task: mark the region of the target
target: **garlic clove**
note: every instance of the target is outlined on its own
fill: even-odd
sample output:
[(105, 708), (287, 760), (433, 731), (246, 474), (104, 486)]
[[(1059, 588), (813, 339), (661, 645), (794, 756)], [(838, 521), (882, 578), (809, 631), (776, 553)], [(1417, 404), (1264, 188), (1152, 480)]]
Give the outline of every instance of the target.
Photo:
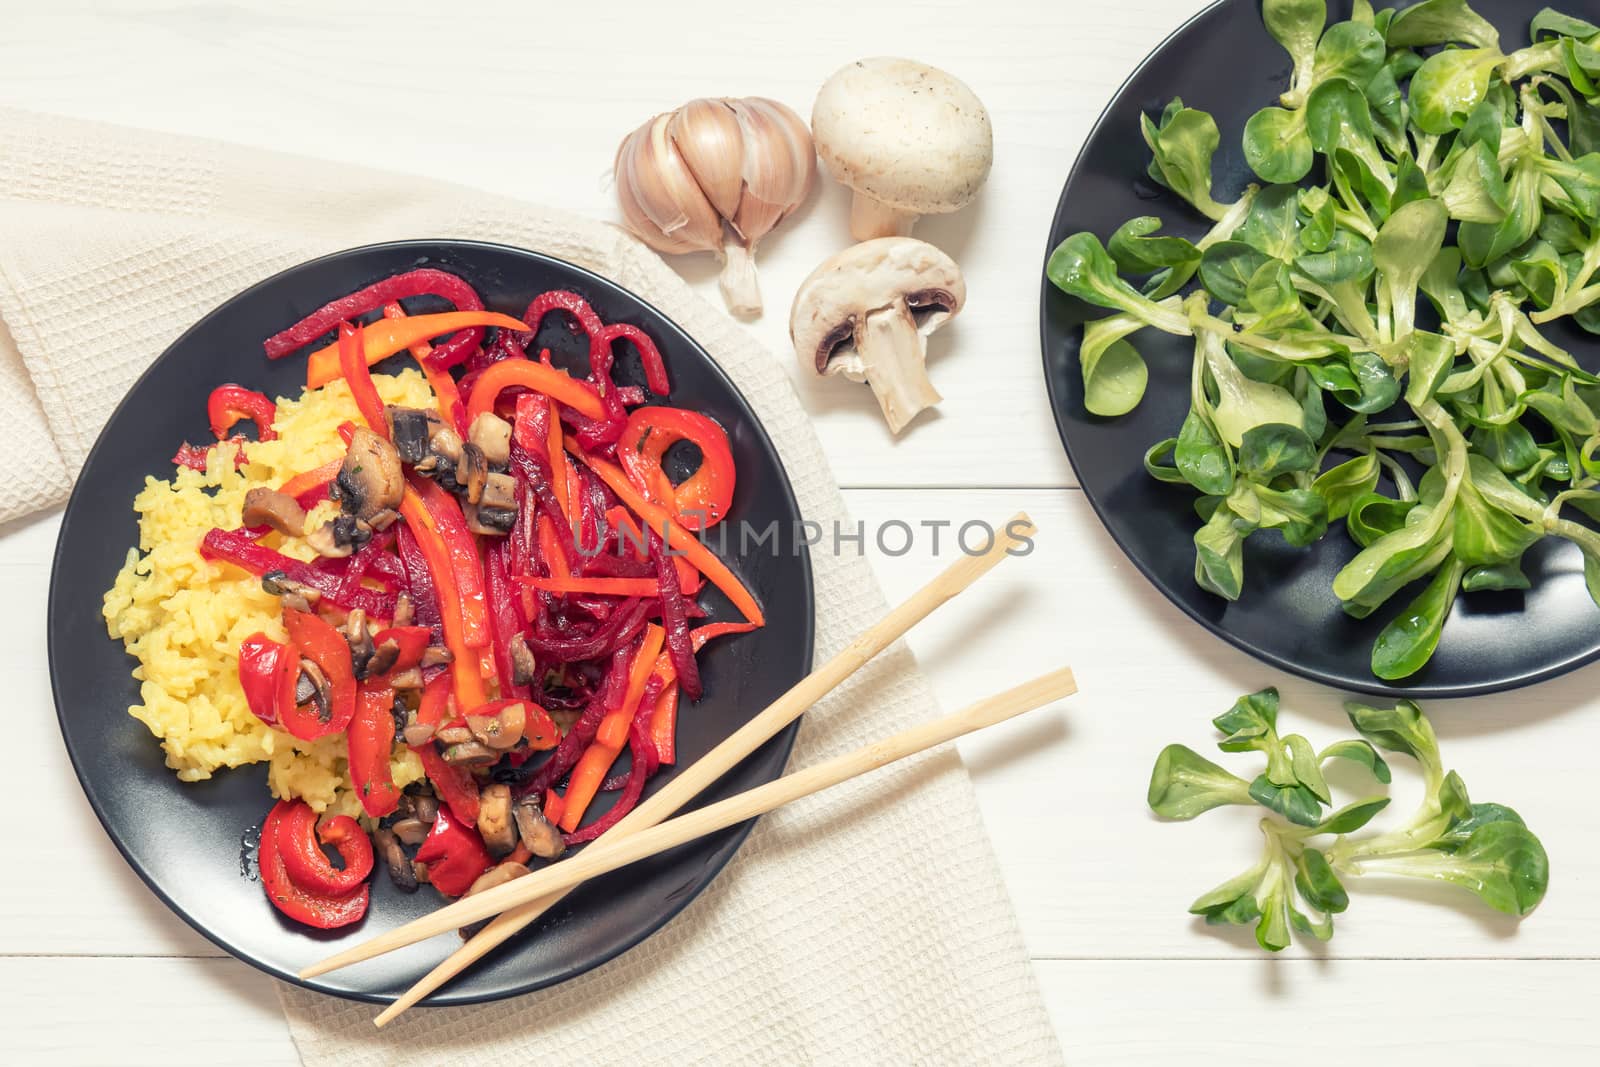
[(744, 194), (735, 212), (725, 217), (751, 248), (804, 200), (810, 187), (814, 166), (814, 154), (806, 124), (797, 114), (779, 102), (761, 98), (728, 101), (743, 131), (746, 148), (743, 161)]
[(620, 207), (627, 229), (661, 253), (678, 254), (703, 251), (701, 247), (678, 239), (661, 231), (645, 211), (638, 198), (636, 174), (638, 142), (648, 136), (649, 122), (624, 140), (619, 149), (614, 167), (615, 183)]
[[(641, 210), (655, 231), (675, 243), (697, 250), (715, 251), (721, 247), (723, 236), (721, 218), (705, 196), (666, 132), (672, 116), (668, 113), (657, 117), (648, 124), (643, 137), (636, 143), (632, 166), (625, 179), (632, 184), (633, 194)], [(639, 234), (648, 242), (652, 235), (647, 228)]]
[(740, 122), (729, 102), (720, 100), (698, 99), (685, 104), (673, 114), (666, 133), (686, 164), (691, 175), (716, 212), (724, 218), (731, 218), (738, 209), (745, 179), (742, 172), (749, 144), (742, 131)]

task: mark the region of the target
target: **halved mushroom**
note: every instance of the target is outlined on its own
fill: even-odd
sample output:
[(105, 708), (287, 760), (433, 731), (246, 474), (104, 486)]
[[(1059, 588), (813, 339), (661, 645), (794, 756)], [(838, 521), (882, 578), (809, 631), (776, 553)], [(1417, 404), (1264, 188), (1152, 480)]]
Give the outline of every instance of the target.
[(502, 467), (509, 463), (512, 424), (485, 410), (476, 417), (469, 428), (468, 441), (480, 450), (491, 466)]
[(350, 556), (354, 550), (353, 543), (348, 539), (341, 543), (336, 534), (336, 522), (328, 522), (305, 535), (305, 542), (321, 556), (328, 558), (344, 558)]
[(370, 429), (359, 427), (353, 433), (343, 463), (334, 483), (342, 510), (347, 514), (367, 521), (385, 510), (399, 508), (404, 492), (404, 474), (399, 454), (393, 444)]
[(493, 715), (467, 715), (467, 724), (474, 738), (488, 747), (497, 751), (511, 750), (522, 738), (526, 727), (526, 706), (519, 702), (506, 705)]
[(402, 843), (413, 846), (420, 845), (430, 831), (429, 825), (414, 817), (398, 819), (389, 828)]
[(418, 886), (418, 881), (411, 860), (403, 850), (398, 834), (390, 829), (379, 828), (373, 831), (372, 840), (376, 850), (383, 859), (391, 881), (403, 892), (414, 892)]
[(262, 487), (249, 489), (245, 496), (241, 514), (241, 521), (244, 526), (267, 525), (280, 533), (295, 537), (303, 537), (306, 512), (294, 498), (278, 491)]
[(532, 855), (541, 859), (552, 860), (562, 855), (565, 849), (564, 839), (555, 826), (544, 817), (537, 795), (531, 794), (517, 800), (513, 810), (521, 841), (529, 850)]
[(942, 399), (925, 375), (926, 338), (962, 309), (967, 291), (961, 271), (951, 258), (930, 244), (907, 237), (886, 237), (854, 245), (821, 264), (799, 288), (791, 313), (790, 334), (802, 367), (820, 376), (842, 374), (851, 380), (869, 383), (892, 432), (898, 434), (919, 412)]
[(861, 60), (837, 71), (823, 84), (813, 107), (811, 131), (824, 168), (834, 179), (852, 189), (851, 234), (857, 241), (909, 233), (918, 215), (956, 211), (971, 201), (985, 182), (993, 161), (993, 137), (989, 115), (969, 86), (942, 70), (909, 59), (881, 57)]
[(435, 735), (436, 740), (447, 746), (465, 744), (475, 740), (469, 728), (463, 725), (452, 725), (439, 728)]
[(484, 787), (480, 794), (477, 828), (480, 836), (492, 855), (503, 856), (510, 853), (516, 846), (518, 838), (517, 825), (513, 822), (510, 786), (503, 783), (495, 783)]

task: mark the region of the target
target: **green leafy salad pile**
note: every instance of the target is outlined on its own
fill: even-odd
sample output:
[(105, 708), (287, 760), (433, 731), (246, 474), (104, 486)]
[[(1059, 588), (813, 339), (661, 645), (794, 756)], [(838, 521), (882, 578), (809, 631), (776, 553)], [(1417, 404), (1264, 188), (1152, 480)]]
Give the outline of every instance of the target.
[(1357, 0), (1351, 20), (1327, 26), (1324, 0), (1263, 0), (1265, 26), (1294, 59), (1289, 90), (1247, 121), (1244, 154), (1260, 180), (1230, 204), (1215, 200), (1211, 168), (1220, 133), (1212, 117), (1175, 99), (1157, 119), (1143, 118), (1151, 175), (1215, 224), (1197, 241), (1163, 233), (1159, 217), (1135, 217), (1116, 230), (1105, 247), (1093, 233), (1075, 233), (1051, 253), (1046, 273), (1062, 291), (1115, 313), (1086, 324), (1080, 352), (1086, 406), (1094, 415), (1121, 416), (1138, 405), (1148, 380), (1145, 363), (1129, 338), (1145, 327), (1195, 339), (1189, 410), (1177, 434), (1150, 447), (1144, 463), (1153, 477), (1196, 490), (1195, 581), (1214, 594), (1234, 600), (1245, 586), (1243, 544), (1254, 532), (1270, 528), (1296, 547), (1314, 543), (1341, 517), (1360, 550), (1332, 583), (1346, 613), (1365, 618), (1411, 584), (1431, 576), (1424, 590), (1383, 628), (1372, 650), (1372, 671), (1384, 680), (1411, 676), (1429, 660), (1458, 593), (1529, 587), (1519, 561), (1531, 544), (1553, 534), (1581, 548), (1590, 593), (1600, 603), (1600, 535), (1573, 515), (1600, 518), (1600, 380), (1546, 334), (1558, 319), (1600, 335), (1600, 26), (1546, 9), (1531, 21), (1531, 46), (1505, 52), (1498, 31), (1461, 0), (1430, 0), (1396, 11)]
[[(1183, 745), (1170, 745), (1159, 754), (1148, 790), (1148, 804), (1159, 816), (1184, 821), (1221, 805), (1257, 805), (1275, 813), (1260, 820), (1266, 844), (1258, 864), (1197, 899), (1189, 909), (1213, 924), (1253, 925), (1260, 946), (1277, 952), (1290, 944), (1291, 930), (1325, 941), (1333, 934), (1333, 916), (1347, 909), (1348, 897), (1342, 879), (1370, 873), (1440, 880), (1471, 891), (1492, 908), (1516, 916), (1526, 915), (1541, 902), (1548, 884), (1548, 860), (1542, 844), (1511, 808), (1496, 804), (1473, 804), (1458, 773), (1444, 770), (1433, 729), (1417, 705), (1405, 700), (1388, 710), (1349, 702), (1345, 710), (1362, 739), (1342, 740), (1318, 752), (1300, 735), (1279, 736), (1277, 731), (1278, 692), (1271, 688), (1243, 697), (1213, 723), (1225, 736), (1217, 746), (1225, 752), (1258, 751), (1266, 755), (1266, 770), (1248, 783)], [(1390, 801), (1379, 793), (1331, 811), (1331, 796), (1321, 768), (1332, 760), (1352, 760), (1384, 786), (1392, 777), (1379, 750), (1407, 755), (1420, 764), (1425, 792), (1419, 808), (1401, 827), (1355, 837)]]

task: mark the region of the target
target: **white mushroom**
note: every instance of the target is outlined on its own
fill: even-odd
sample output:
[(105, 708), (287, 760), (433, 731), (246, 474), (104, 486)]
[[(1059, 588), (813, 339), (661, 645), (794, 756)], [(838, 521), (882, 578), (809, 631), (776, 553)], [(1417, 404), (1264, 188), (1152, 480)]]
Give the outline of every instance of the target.
[(986, 109), (967, 85), (943, 71), (909, 59), (870, 57), (840, 69), (822, 85), (812, 113), (812, 138), (826, 170), (835, 180), (854, 190), (850, 231), (856, 240), (908, 234), (918, 215), (956, 211), (970, 202), (988, 177), (993, 155), (992, 127)]
[(925, 242), (905, 237), (886, 237), (854, 245), (821, 264), (799, 288), (791, 313), (790, 334), (802, 366), (816, 375), (842, 374), (854, 382), (867, 381), (877, 398), (892, 432), (898, 434), (920, 411), (942, 399), (925, 375), (926, 337), (959, 311), (965, 302), (965, 283), (959, 267), (945, 253)]

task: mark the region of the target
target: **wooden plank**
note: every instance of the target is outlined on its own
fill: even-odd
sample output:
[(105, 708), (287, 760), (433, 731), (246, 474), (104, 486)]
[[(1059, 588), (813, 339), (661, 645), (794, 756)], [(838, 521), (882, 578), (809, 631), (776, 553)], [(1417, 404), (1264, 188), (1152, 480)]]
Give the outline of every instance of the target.
[(1537, 1064), (1541, 1067), (1577, 1067), (1594, 1063), (1600, 1048), (1587, 999), (1573, 991), (1594, 988), (1600, 969), (1596, 961), (1394, 961), (1232, 960), (1226, 961), (1042, 961), (1035, 966), (1068, 1063), (1110, 1067), (1138, 1067), (1180, 1061), (1236, 1067), (1281, 1067), (1285, 1064)]

